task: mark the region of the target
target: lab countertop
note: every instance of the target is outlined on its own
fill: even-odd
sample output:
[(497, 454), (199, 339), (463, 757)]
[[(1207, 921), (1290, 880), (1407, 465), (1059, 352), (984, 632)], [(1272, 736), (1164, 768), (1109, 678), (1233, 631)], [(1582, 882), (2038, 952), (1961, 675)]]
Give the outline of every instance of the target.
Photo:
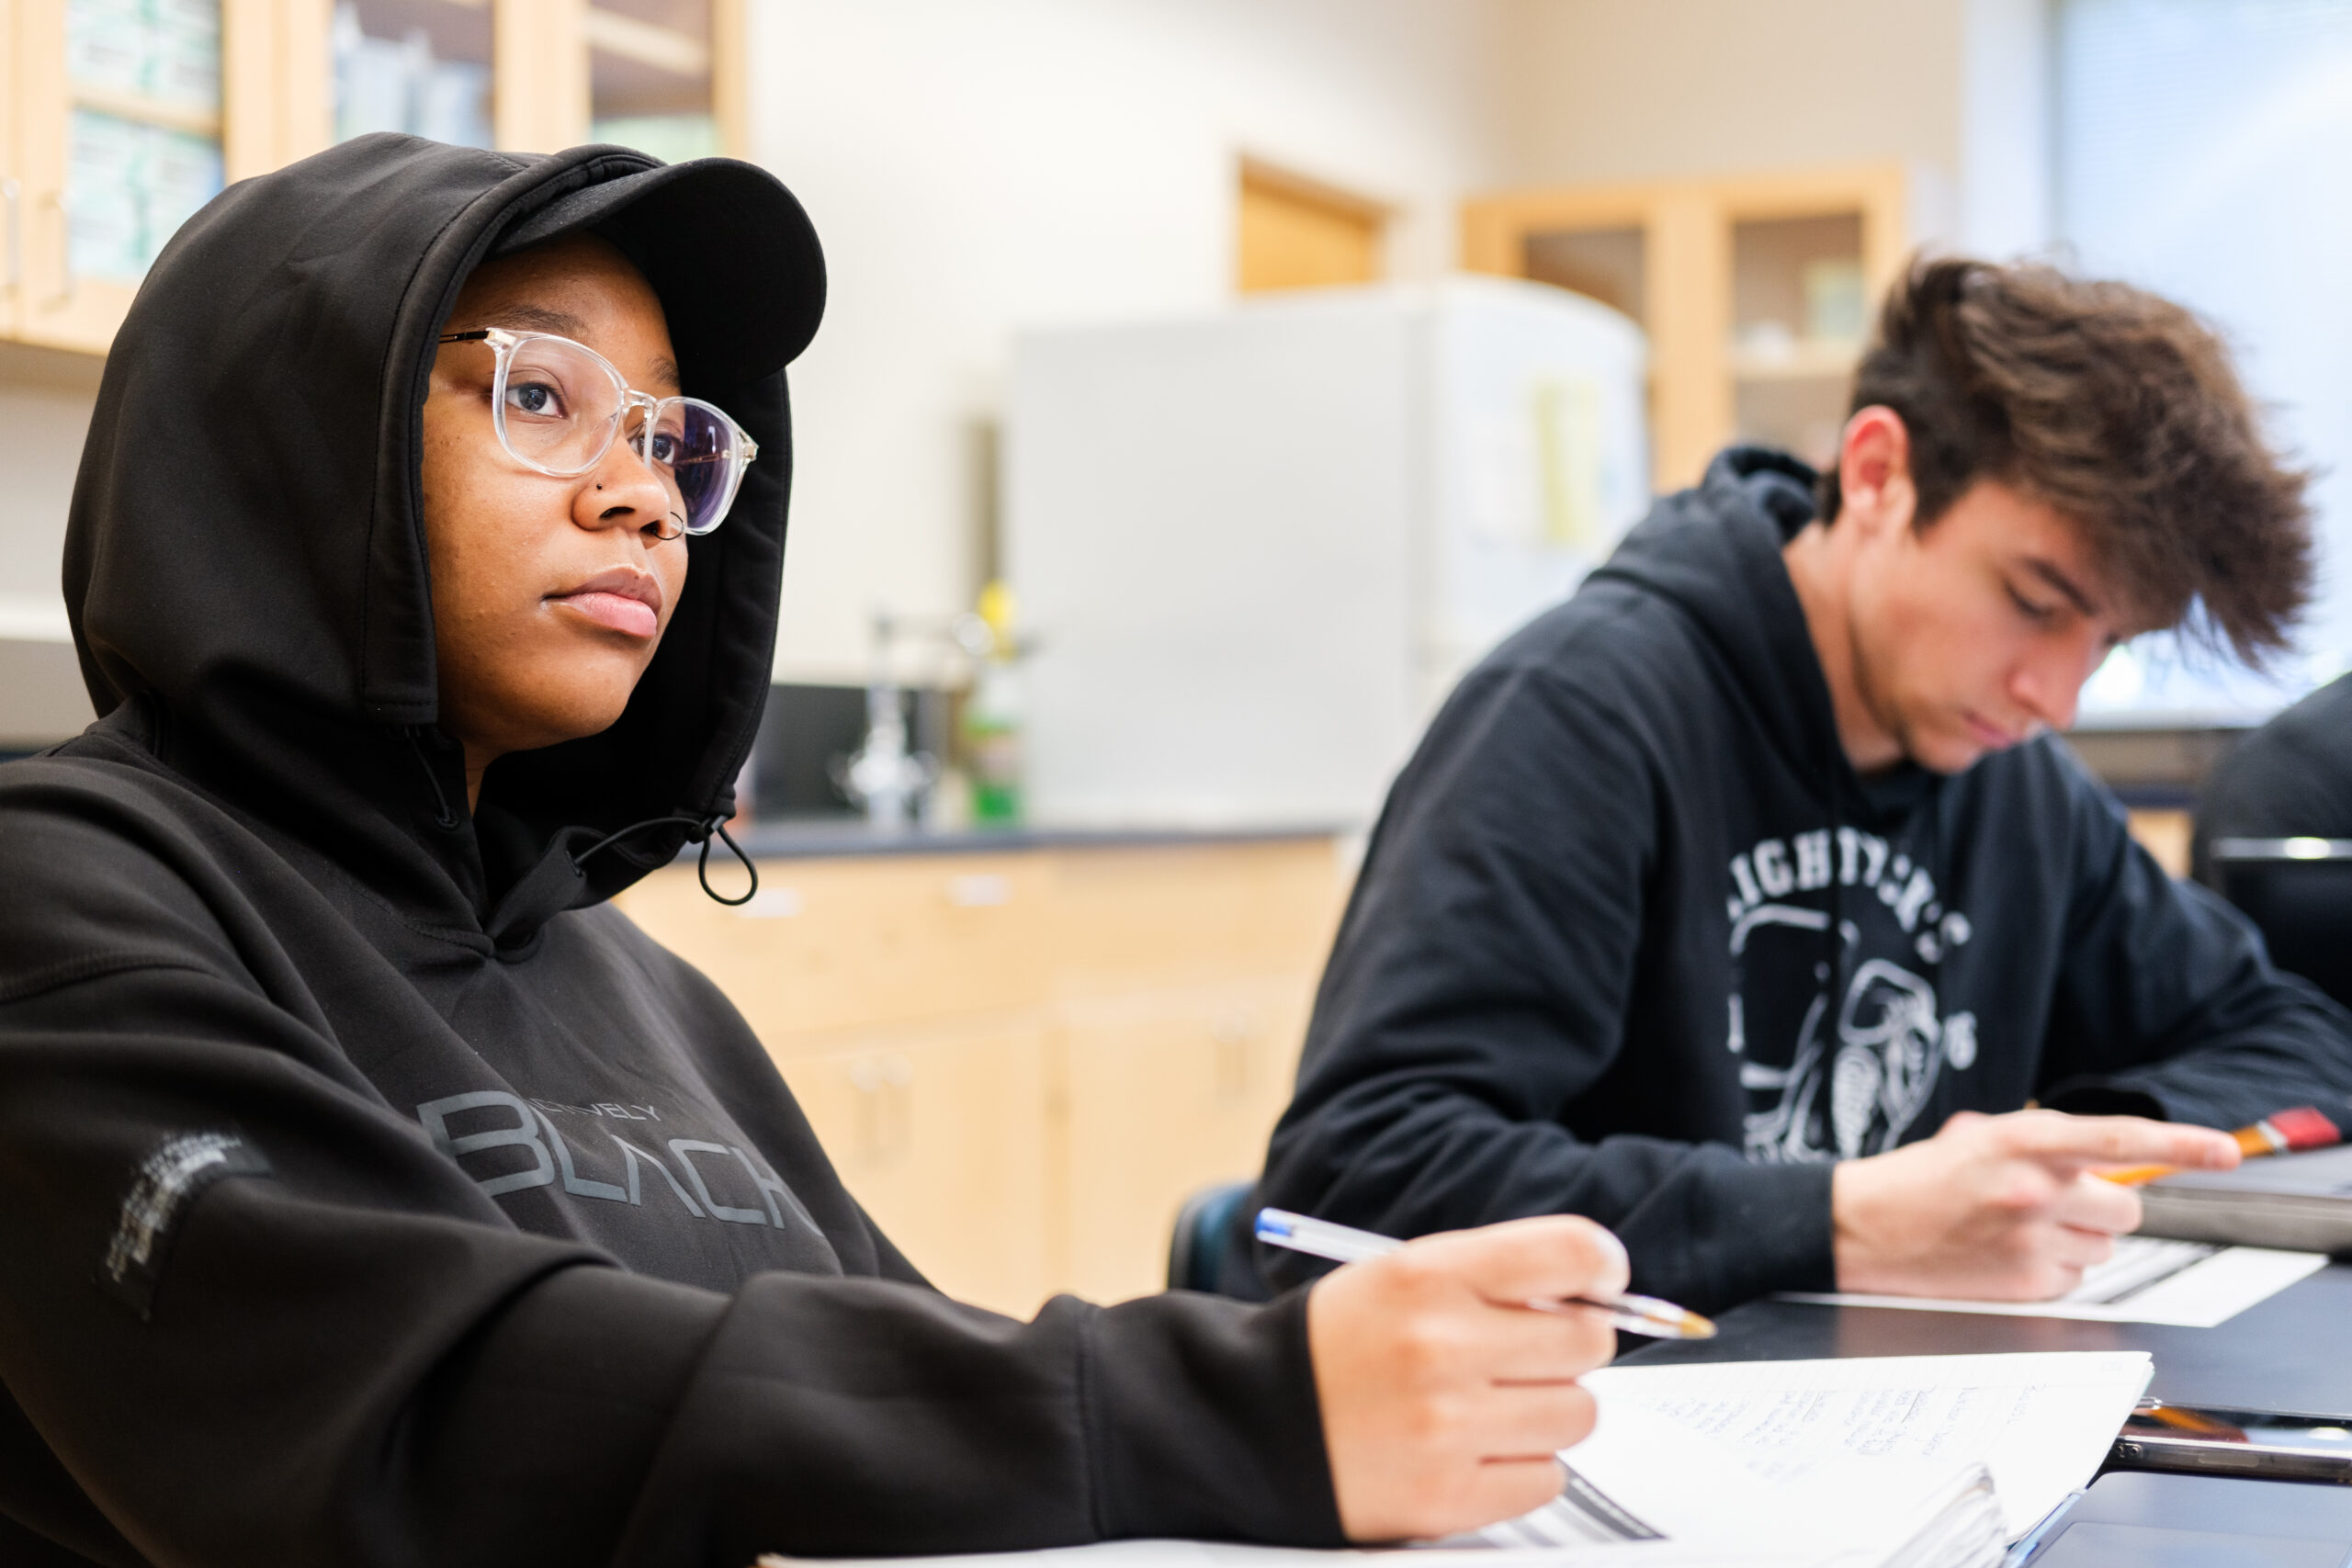
[[(786, 819), (753, 823), (749, 829), (729, 831), (744, 851), (757, 860), (1019, 852), (1044, 849), (1136, 848), (1264, 842), (1334, 837), (1351, 829), (1335, 823), (1274, 825), (1243, 828), (1192, 829), (1159, 827), (1108, 828), (978, 828), (944, 831), (913, 829), (896, 833), (878, 832), (858, 818)], [(687, 844), (680, 858), (691, 861), (699, 854), (699, 846)], [(714, 859), (726, 856), (725, 848), (713, 841)]]

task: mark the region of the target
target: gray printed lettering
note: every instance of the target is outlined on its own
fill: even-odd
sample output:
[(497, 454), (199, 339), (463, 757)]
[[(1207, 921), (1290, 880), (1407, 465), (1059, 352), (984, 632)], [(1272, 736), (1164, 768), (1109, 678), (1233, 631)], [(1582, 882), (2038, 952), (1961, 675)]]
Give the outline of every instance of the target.
[(1786, 847), (1779, 840), (1767, 840), (1758, 843), (1753, 850), (1753, 860), (1758, 882), (1768, 896), (1777, 898), (1787, 895), (1794, 887), (1794, 876), (1788, 862)]
[[(537, 1134), (534, 1110), (518, 1097), (503, 1091), (482, 1090), (445, 1098), (418, 1106), (418, 1116), (436, 1146), (453, 1159), (492, 1148), (528, 1146), (534, 1153), (534, 1169), (477, 1180), (485, 1195), (492, 1196), (554, 1183), (557, 1168), (548, 1146)], [(462, 1111), (502, 1107), (514, 1115), (516, 1125), (455, 1136), (448, 1130), (447, 1118)]]
[(1826, 887), (1831, 880), (1830, 836), (1826, 829), (1794, 836), (1792, 842), (1796, 855), (1796, 886), (1801, 890), (1814, 890)]
[(226, 1167), (243, 1141), (230, 1133), (190, 1134), (169, 1139), (143, 1162), (132, 1188), (122, 1202), (116, 1230), (103, 1264), (108, 1279), (119, 1284), (132, 1268), (149, 1264), (159, 1235), (168, 1228), (186, 1196), (196, 1188), (199, 1176), (212, 1168)]
[(1907, 933), (1917, 925), (1922, 908), (1927, 905), (1933, 894), (1933, 885), (1926, 871), (1916, 870), (1892, 906), (1899, 921)]
[(1750, 870), (1747, 856), (1743, 854), (1734, 857), (1730, 863), (1730, 870), (1739, 891), (1743, 908), (1754, 906), (1763, 901), (1763, 896)]
[(116, 1225), (100, 1265), (98, 1285), (145, 1321), (151, 1315), (175, 1233), (198, 1198), (217, 1181), (231, 1177), (266, 1177), (272, 1174), (268, 1160), (239, 1134), (225, 1130), (169, 1134), (139, 1165), (118, 1212)]
[(608, 1133), (607, 1137), (620, 1147), (624, 1154), (627, 1167), (628, 1201), (633, 1204), (639, 1203), (640, 1188), (639, 1161), (650, 1164), (661, 1174), (691, 1216), (698, 1218), (706, 1217), (703, 1210), (686, 1191), (662, 1161)]
[(749, 1172), (766, 1202), (773, 1224), (777, 1228), (785, 1228), (776, 1201), (779, 1198), (797, 1218), (812, 1232), (821, 1235), (822, 1232), (809, 1213), (786, 1184), (772, 1175), (763, 1175), (746, 1152), (738, 1146), (729, 1149)]
[(713, 1198), (703, 1176), (690, 1156), (696, 1152), (725, 1156), (731, 1151), (725, 1145), (700, 1140), (673, 1139), (666, 1145), (679, 1161), (702, 1202), (716, 1218), (731, 1223), (766, 1225), (772, 1223), (761, 1210), (723, 1205)]
[(1851, 827), (1839, 827), (1837, 832), (1838, 850), (1838, 879), (1842, 886), (1851, 886), (1857, 882), (1860, 854), (1860, 834)]
[(554, 1123), (542, 1112), (538, 1113), (539, 1120), (553, 1147), (560, 1169), (562, 1188), (568, 1194), (615, 1201), (636, 1201), (633, 1194), (617, 1184), (582, 1179), (577, 1175), (571, 1152)]
[(1860, 836), (1865, 862), (1860, 880), (1865, 886), (1877, 883), (1888, 855), (1889, 847), (1885, 840), (1874, 835), (1864, 833)]

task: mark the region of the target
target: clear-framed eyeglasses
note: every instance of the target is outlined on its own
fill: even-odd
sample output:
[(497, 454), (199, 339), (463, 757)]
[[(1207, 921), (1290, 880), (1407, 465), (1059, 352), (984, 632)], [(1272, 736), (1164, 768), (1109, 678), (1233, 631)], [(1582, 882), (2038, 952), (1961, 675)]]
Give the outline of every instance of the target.
[(631, 388), (613, 364), (582, 344), (554, 334), (487, 328), (442, 334), (440, 344), (481, 342), (496, 355), (492, 394), (493, 423), (502, 446), (518, 464), (554, 478), (575, 478), (597, 467), (617, 438), (626, 437), (631, 449), (669, 491), (673, 508), (658, 537), (708, 534), (725, 519), (747, 466), (757, 455), (757, 445), (729, 415), (710, 403), (688, 397), (657, 398)]

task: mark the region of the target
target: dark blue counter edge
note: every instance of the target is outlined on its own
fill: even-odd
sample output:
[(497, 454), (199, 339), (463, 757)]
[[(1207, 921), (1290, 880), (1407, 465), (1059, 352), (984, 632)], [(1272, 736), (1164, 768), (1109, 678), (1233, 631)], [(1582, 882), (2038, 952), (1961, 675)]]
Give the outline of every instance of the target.
[[(790, 821), (757, 825), (731, 835), (753, 860), (776, 860), (1000, 853), (1046, 849), (1114, 849), (1184, 847), (1335, 838), (1357, 830), (1343, 825), (1326, 823), (1226, 829), (1139, 828), (1136, 829), (1023, 828), (934, 832), (917, 830), (893, 835), (876, 834), (861, 821)], [(690, 863), (700, 855), (700, 845), (684, 845), (677, 859)], [(713, 843), (714, 858), (725, 858), (725, 847)]]

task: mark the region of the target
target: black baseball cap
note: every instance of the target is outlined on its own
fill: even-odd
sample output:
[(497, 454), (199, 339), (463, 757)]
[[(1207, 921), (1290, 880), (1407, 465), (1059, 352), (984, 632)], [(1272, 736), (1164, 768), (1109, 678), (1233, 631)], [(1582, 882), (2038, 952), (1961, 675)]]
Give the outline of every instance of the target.
[(814, 230), (799, 202), (775, 176), (752, 164), (728, 158), (707, 158), (657, 166), (570, 191), (516, 221), (491, 247), (493, 257), (585, 230), (613, 243), (640, 268), (662, 302), (682, 367), (693, 386), (724, 388), (759, 380), (780, 370), (807, 347), (822, 317), (826, 288), (823, 256)]

